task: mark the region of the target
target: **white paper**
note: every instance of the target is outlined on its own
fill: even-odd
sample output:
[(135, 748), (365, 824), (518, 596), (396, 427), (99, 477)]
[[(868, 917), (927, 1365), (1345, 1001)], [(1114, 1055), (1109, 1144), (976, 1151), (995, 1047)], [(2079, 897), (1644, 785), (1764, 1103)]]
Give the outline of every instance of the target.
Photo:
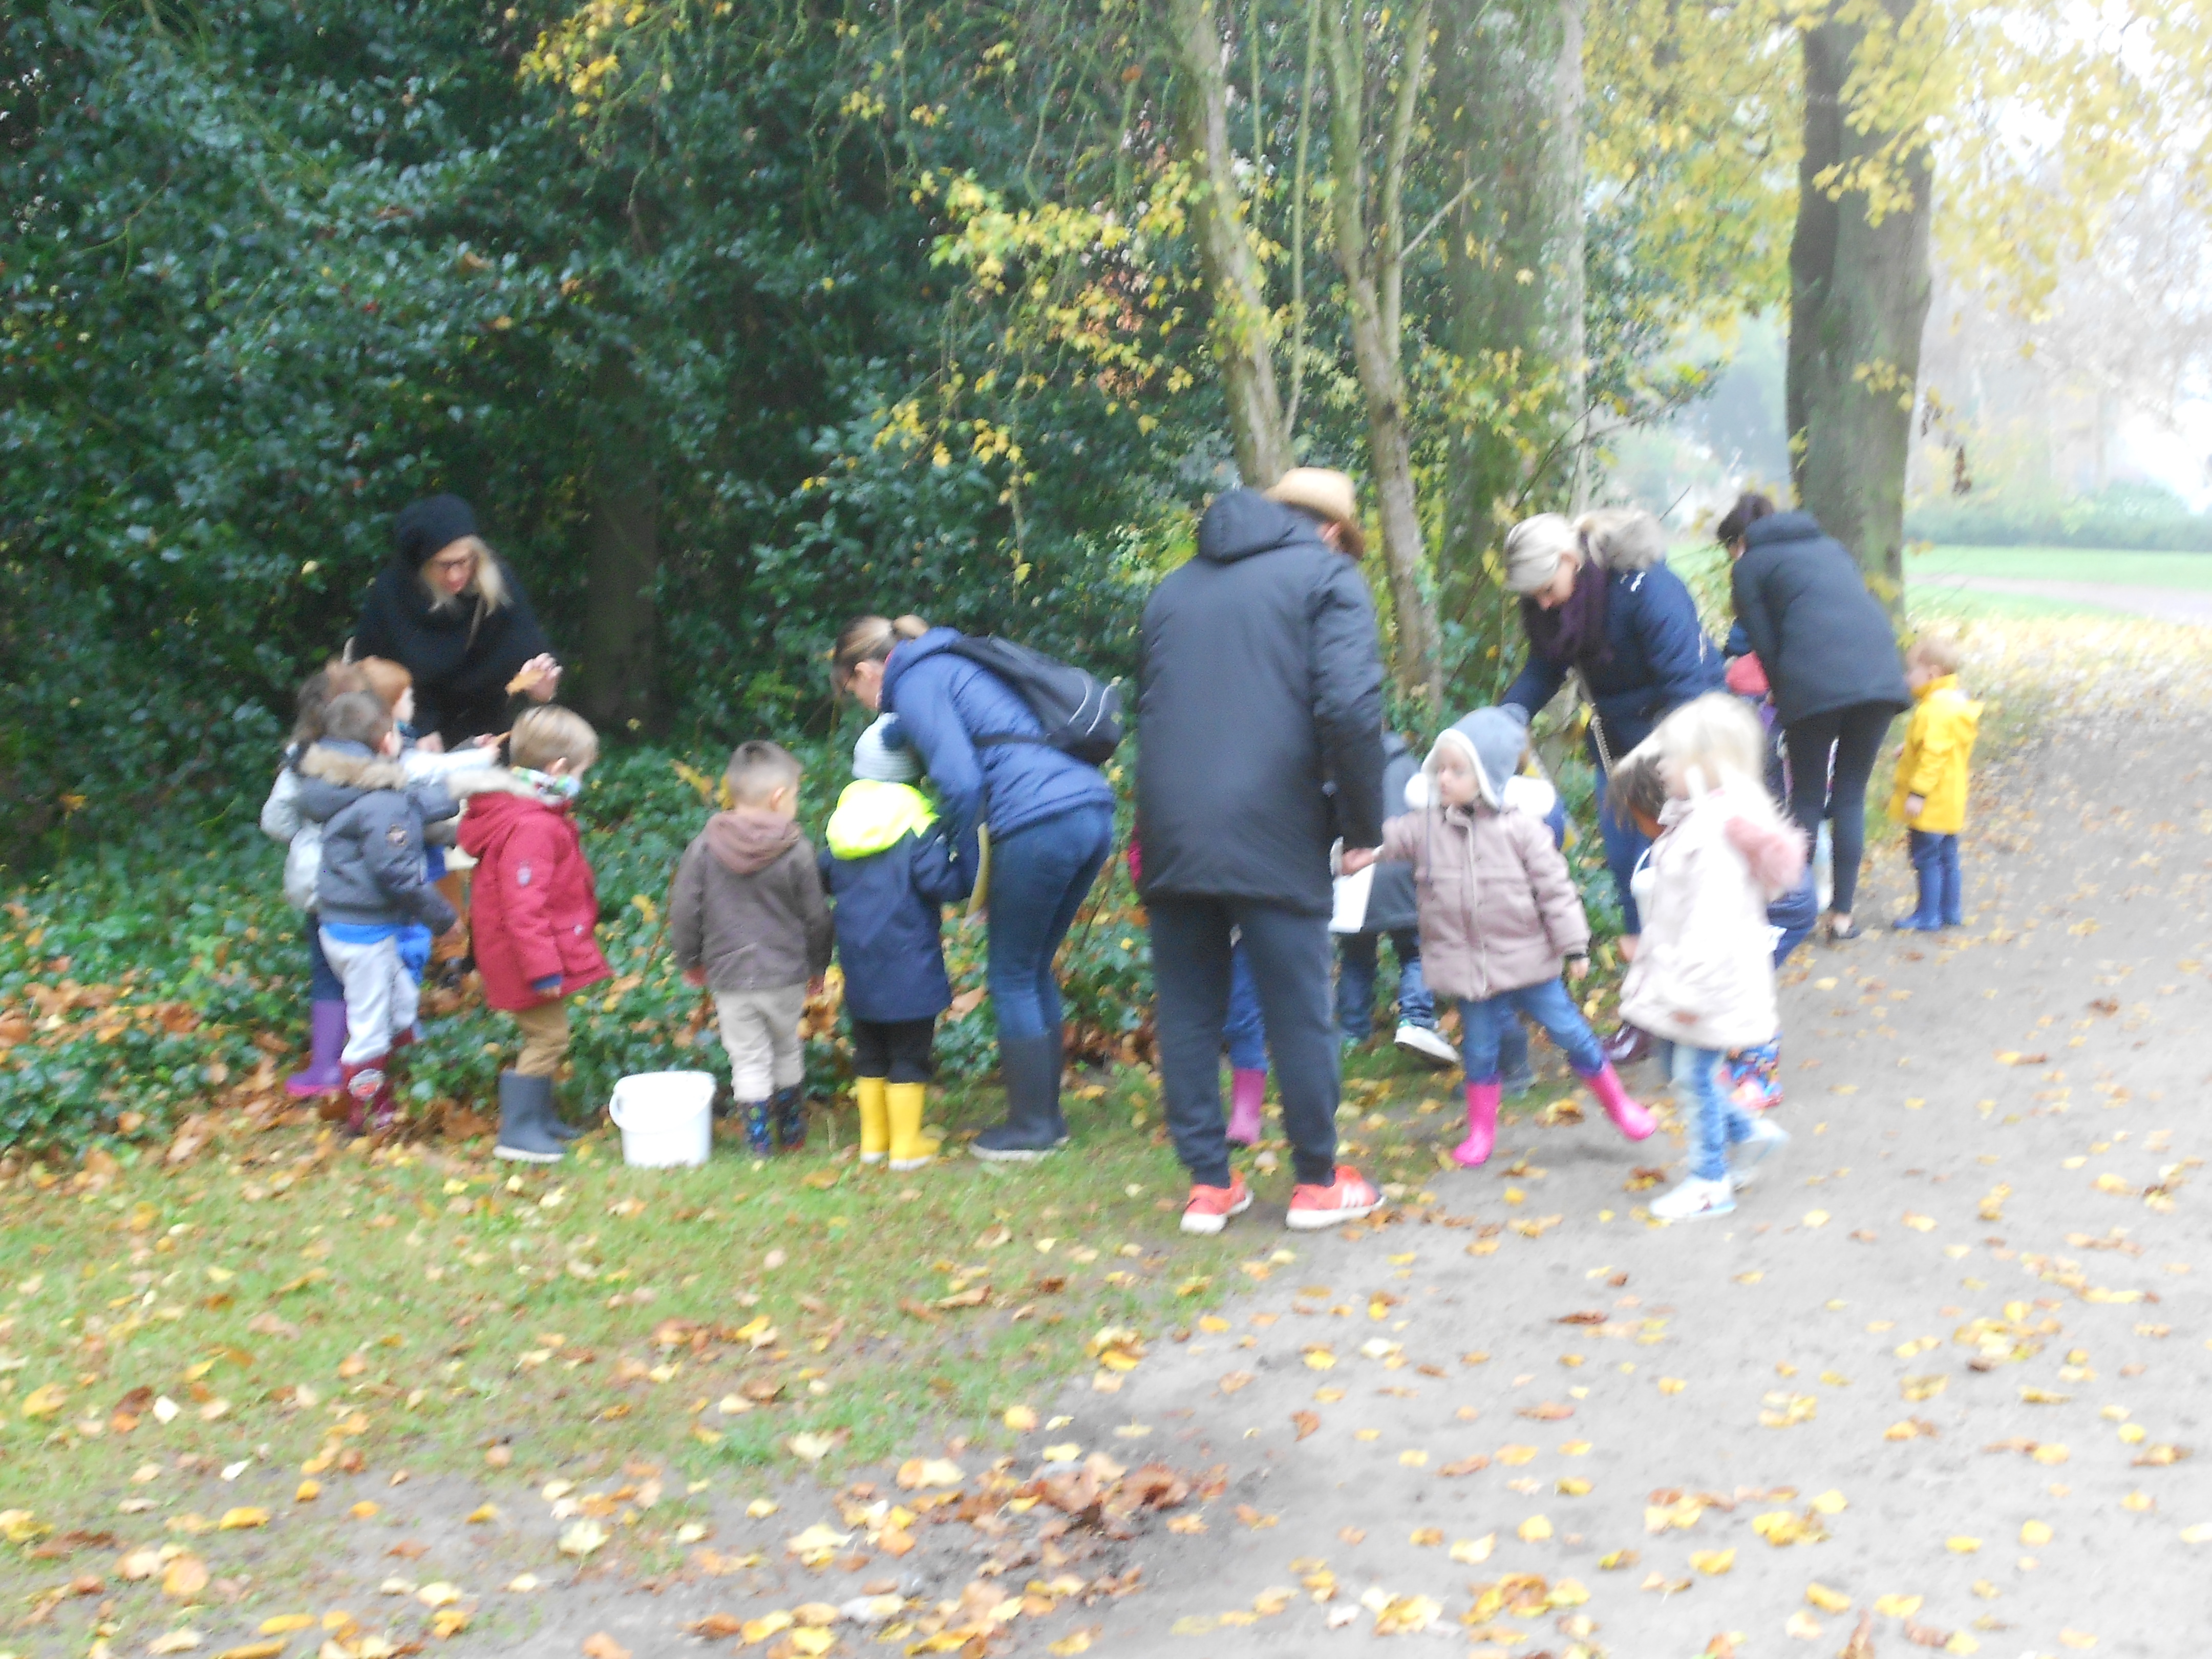
[(1365, 931), (1365, 922), (1376, 866), (1370, 864), (1352, 875), (1338, 877), (1334, 883), (1334, 910), (1329, 925), (1332, 933), (1358, 933)]

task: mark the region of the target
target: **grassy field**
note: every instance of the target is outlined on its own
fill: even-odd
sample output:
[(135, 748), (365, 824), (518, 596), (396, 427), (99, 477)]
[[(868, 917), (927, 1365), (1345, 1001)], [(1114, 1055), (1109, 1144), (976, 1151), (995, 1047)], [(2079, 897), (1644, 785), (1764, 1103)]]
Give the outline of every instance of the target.
[(2021, 580), (2104, 583), (2136, 586), (2212, 590), (2212, 553), (2148, 552), (2039, 547), (1938, 547), (1907, 553), (1906, 579), (1931, 575), (1957, 575)]

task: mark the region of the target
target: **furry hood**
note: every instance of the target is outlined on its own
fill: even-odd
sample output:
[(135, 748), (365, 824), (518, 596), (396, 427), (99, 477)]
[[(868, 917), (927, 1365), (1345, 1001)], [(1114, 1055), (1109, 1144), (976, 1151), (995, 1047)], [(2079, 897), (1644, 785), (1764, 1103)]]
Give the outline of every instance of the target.
[(300, 759), (296, 767), (303, 778), (316, 779), (339, 787), (367, 792), (405, 788), (409, 780), (401, 761), (378, 755), (361, 744), (326, 741), (313, 744)]
[(1612, 573), (1632, 573), (1650, 569), (1664, 561), (1667, 550), (1666, 532), (1657, 518), (1647, 511), (1620, 508), (1600, 508), (1584, 514), (1577, 526), (1598, 566)]

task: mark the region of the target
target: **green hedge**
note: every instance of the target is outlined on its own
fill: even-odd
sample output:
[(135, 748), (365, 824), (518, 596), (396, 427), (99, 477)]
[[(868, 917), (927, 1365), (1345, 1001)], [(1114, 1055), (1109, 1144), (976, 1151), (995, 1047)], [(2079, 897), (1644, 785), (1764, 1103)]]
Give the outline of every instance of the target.
[(1942, 545), (2046, 546), (2130, 550), (2212, 551), (2212, 515), (2191, 514), (2182, 499), (2157, 484), (2117, 483), (2095, 495), (2061, 499), (2018, 500), (1993, 495), (1938, 501), (1914, 507), (1906, 514), (1905, 531), (1909, 538)]

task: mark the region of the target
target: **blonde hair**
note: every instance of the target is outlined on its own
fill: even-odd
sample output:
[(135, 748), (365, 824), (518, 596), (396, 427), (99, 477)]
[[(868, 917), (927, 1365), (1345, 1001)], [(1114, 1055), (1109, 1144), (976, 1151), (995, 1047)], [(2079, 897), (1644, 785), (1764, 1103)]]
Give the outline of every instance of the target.
[(1948, 675), (1958, 673), (1964, 659), (1964, 645), (1956, 635), (1945, 630), (1931, 629), (1917, 635), (1907, 651), (1908, 659), (1915, 659)]
[(1657, 822), (1668, 801), (1668, 791), (1662, 757), (1656, 738), (1650, 738), (1615, 762), (1604, 781), (1607, 811), (1620, 825), (1636, 830), (1638, 814)]
[(557, 761), (566, 761), (572, 770), (592, 764), (599, 756), (599, 738), (592, 725), (577, 713), (554, 703), (526, 709), (516, 720), (510, 733), (508, 749), (511, 765), (535, 771), (547, 771)]
[(1697, 777), (1709, 788), (1737, 781), (1748, 781), (1764, 788), (1765, 744), (1759, 721), (1741, 699), (1723, 692), (1707, 693), (1678, 707), (1662, 720), (1649, 741), (1659, 750), (1671, 785)]
[(418, 567), (418, 575), (431, 595), (431, 608), (434, 611), (450, 609), (474, 592), (487, 613), (502, 608), (510, 598), (501, 563), (480, 536), (472, 534), (455, 538), (456, 543), (465, 543), (474, 555), (474, 569), (470, 584), (458, 594), (445, 594), (430, 578), (429, 571), (437, 556), (447, 550), (442, 546)]
[(1531, 594), (1551, 580), (1562, 557), (1571, 553), (1581, 557), (1580, 538), (1574, 525), (1559, 514), (1540, 514), (1516, 524), (1506, 536), (1504, 550), (1505, 586), (1517, 594)]
[(1616, 572), (1631, 572), (1651, 568), (1666, 556), (1666, 533), (1657, 517), (1642, 509), (1605, 507), (1587, 512), (1575, 525), (1589, 557), (1602, 569)]
[(848, 687), (854, 672), (865, 661), (885, 661), (900, 642), (918, 638), (930, 630), (928, 623), (912, 613), (891, 619), (872, 614), (854, 618), (839, 632), (831, 653), (832, 684), (840, 693)]
[(395, 710), (402, 696), (413, 686), (413, 676), (404, 665), (390, 659), (373, 656), (362, 659), (354, 665), (368, 690), (375, 694), (390, 710)]
[(753, 740), (740, 744), (732, 753), (724, 775), (732, 799), (739, 805), (764, 805), (776, 789), (787, 787), (795, 789), (802, 776), (802, 767), (798, 758), (779, 744), (765, 740)]

